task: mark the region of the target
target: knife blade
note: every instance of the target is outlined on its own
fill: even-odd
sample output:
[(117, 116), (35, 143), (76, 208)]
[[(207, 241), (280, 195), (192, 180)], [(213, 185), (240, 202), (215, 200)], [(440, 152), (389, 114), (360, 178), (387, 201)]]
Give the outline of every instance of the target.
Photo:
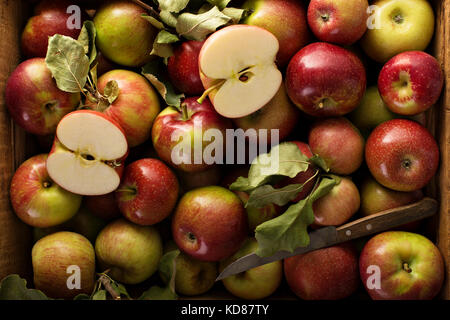
[(227, 266), (219, 275), (215, 281), (219, 281), (230, 276), (243, 272), (262, 265), (319, 249), (339, 244), (344, 242), (390, 229), (412, 222), (432, 216), (437, 212), (438, 204), (436, 200), (429, 198), (425, 198), (416, 203), (385, 211), (353, 221), (340, 227), (324, 227), (309, 233), (310, 241), (308, 246), (296, 248), (293, 252), (285, 251), (280, 251), (269, 257), (261, 257), (253, 253), (247, 255), (238, 259)]

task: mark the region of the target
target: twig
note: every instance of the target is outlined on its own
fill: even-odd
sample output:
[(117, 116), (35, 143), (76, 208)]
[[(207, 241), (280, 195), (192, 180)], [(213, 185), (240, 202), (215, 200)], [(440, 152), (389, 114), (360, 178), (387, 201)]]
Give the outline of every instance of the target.
[(102, 274), (99, 279), (99, 280), (103, 285), (107, 292), (111, 295), (114, 300), (121, 300), (120, 294), (116, 292), (112, 286), (111, 285), (111, 281), (108, 277), (103, 274)]
[(156, 18), (159, 18), (159, 14), (154, 8), (147, 4), (142, 1), (138, 0), (133, 0), (131, 1), (138, 5), (147, 10)]

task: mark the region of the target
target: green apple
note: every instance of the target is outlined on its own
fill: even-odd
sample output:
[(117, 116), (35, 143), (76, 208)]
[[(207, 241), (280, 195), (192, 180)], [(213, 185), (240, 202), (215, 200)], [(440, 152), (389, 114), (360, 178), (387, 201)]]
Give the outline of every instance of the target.
[[(283, 276), (283, 266), (282, 261), (276, 261), (246, 271), (226, 278), (222, 280), (225, 287), (228, 291), (237, 297), (249, 300), (256, 300), (263, 299), (273, 294), (277, 290), (281, 283)], [(220, 270), (223, 270), (226, 266), (240, 258), (257, 250), (258, 246), (256, 239), (252, 238), (248, 238), (240, 249), (232, 256), (220, 263)]]
[(402, 52), (409, 51), (422, 51), (427, 47), (431, 40), (434, 33), (434, 26), (435, 20), (433, 10), (429, 2), (425, 0), (380, 0), (372, 3), (375, 9), (374, 13), (369, 19), (369, 24), (368, 29), (361, 41), (361, 45), (368, 56), (377, 61), (383, 63), (387, 61), (395, 55)]
[[(42, 291), (48, 296), (52, 298), (65, 299), (70, 299), (81, 293), (90, 294), (93, 290), (95, 279), (95, 253), (92, 244), (84, 237), (76, 233), (70, 232), (57, 232), (41, 239), (35, 243), (32, 249), (32, 262), (34, 278), (34, 284), (36, 288)], [(78, 275), (79, 281), (76, 280)]]
[(143, 282), (151, 276), (157, 271), (163, 250), (161, 238), (159, 232), (154, 228), (150, 226), (139, 226), (127, 221), (123, 219), (119, 219), (109, 224), (101, 231), (96, 240), (95, 249), (99, 264), (103, 271), (109, 269), (109, 274), (113, 279), (125, 284), (135, 284)]

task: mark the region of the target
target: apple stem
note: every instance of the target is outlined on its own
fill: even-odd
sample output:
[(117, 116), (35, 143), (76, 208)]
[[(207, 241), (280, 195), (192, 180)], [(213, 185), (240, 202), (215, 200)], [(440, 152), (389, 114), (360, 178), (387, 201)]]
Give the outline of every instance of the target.
[(184, 103), (181, 104), (182, 119), (185, 121), (189, 119), (189, 115), (187, 109), (187, 105)]
[(102, 274), (99, 279), (99, 280), (102, 284), (106, 290), (111, 295), (114, 300), (121, 300), (120, 294), (117, 293), (111, 285), (111, 280), (106, 276)]
[(408, 264), (409, 263), (404, 263), (403, 266), (404, 271), (408, 272), (406, 273), (411, 273), (412, 271), (412, 270)]
[(225, 80), (221, 80), (217, 83), (206, 90), (205, 90), (203, 94), (197, 101), (198, 103), (202, 104), (203, 102), (209, 94), (211, 92), (216, 89), (220, 87), (224, 84), (226, 80), (224, 79)]

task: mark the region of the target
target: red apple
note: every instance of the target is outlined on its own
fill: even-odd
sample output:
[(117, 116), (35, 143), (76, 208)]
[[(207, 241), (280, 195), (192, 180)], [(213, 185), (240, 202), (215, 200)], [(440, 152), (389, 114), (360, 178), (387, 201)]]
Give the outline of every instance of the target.
[(284, 273), (289, 286), (294, 293), (303, 300), (335, 300), (347, 298), (355, 292), (359, 285), (358, 258), (355, 249), (348, 243), (330, 247), (309, 252), (305, 254), (295, 256), (284, 260)]
[(223, 175), (221, 167), (216, 165), (204, 171), (196, 172), (185, 172), (181, 170), (177, 170), (177, 175), (179, 178), (181, 187), (185, 193), (186, 192), (198, 188), (203, 187), (217, 185), (219, 184), (221, 180)]
[(286, 73), (285, 81), (287, 92), (293, 103), (306, 113), (313, 116), (339, 116), (350, 112), (357, 107), (363, 96), (366, 86), (366, 74), (364, 66), (358, 57), (350, 51), (335, 45), (327, 43), (319, 42), (308, 45), (295, 54), (289, 63)]
[(327, 194), (313, 203), (314, 220), (313, 227), (334, 226), (338, 226), (342, 225), (351, 219), (360, 207), (360, 194), (358, 189), (351, 179), (342, 176), (340, 183), (333, 187), (333, 189)]
[(167, 68), (170, 79), (172, 83), (178, 90), (187, 95), (193, 96), (203, 94), (204, 88), (200, 78), (198, 63), (198, 59), (200, 51), (203, 45), (204, 41), (192, 41), (185, 41), (181, 43), (175, 48), (172, 56), (168, 60)]
[(315, 36), (322, 41), (335, 43), (343, 45), (351, 45), (360, 39), (366, 31), (368, 16), (367, 10), (369, 5), (367, 0), (346, 0), (342, 1), (322, 0), (313, 0), (309, 3), (307, 15), (309, 25)]
[(407, 51), (399, 54), (390, 59), (383, 67), (379, 75), (378, 82), (378, 88), (383, 100), (391, 111), (403, 115), (414, 115), (425, 111), (434, 105), (440, 97), (444, 82), (444, 76), (440, 64), (433, 56), (421, 51)]
[(185, 194), (180, 201), (175, 212), (172, 222), (172, 232), (174, 240), (179, 248), (184, 252), (196, 259), (204, 261), (219, 261), (227, 258), (236, 252), (244, 242), (248, 233), (248, 226), (246, 213), (241, 201), (234, 193), (224, 188), (216, 186), (211, 186), (193, 190)]
[(21, 44), (22, 52), (27, 58), (40, 57), (44, 58), (46, 56), (48, 44), (48, 38), (56, 34), (59, 34), (77, 39), (80, 33), (83, 21), (81, 20), (85, 16), (80, 17), (80, 26), (71, 26), (70, 22), (73, 12), (67, 13), (67, 9), (74, 3), (66, 0), (53, 1), (55, 0), (41, 0), (34, 9), (34, 16), (30, 17), (21, 36)]
[(179, 192), (179, 183), (174, 173), (162, 162), (156, 159), (142, 159), (128, 165), (125, 169), (121, 184), (116, 192), (116, 198), (119, 208), (125, 217), (132, 222), (141, 225), (153, 225), (162, 221), (170, 215), (176, 204)]
[(331, 172), (343, 175), (348, 175), (356, 171), (362, 164), (364, 156), (364, 146), (365, 142), (360, 132), (350, 121), (343, 117), (320, 120), (314, 123), (310, 130), (308, 140), (310, 146), (313, 153), (318, 155), (323, 158), (329, 167)]
[(365, 151), (365, 157), (367, 165), (372, 175), (379, 183), (388, 188), (398, 191), (412, 191), (422, 189), (431, 179), (436, 173), (439, 163), (439, 148), (434, 138), (425, 127), (414, 121), (402, 119), (394, 119), (381, 124), (372, 132), (367, 141)]
[(98, 217), (108, 221), (113, 220), (120, 217), (121, 213), (117, 204), (115, 200), (115, 193), (113, 192), (104, 195), (94, 196), (86, 196), (83, 198), (83, 202), (87, 209), (93, 214)]
[(54, 133), (59, 122), (66, 114), (74, 110), (78, 105), (80, 101), (80, 94), (67, 93), (58, 89), (50, 71), (47, 67), (44, 58), (33, 58), (23, 62), (13, 71), (8, 80), (5, 91), (5, 100), (10, 114), (16, 123), (30, 133), (40, 135), (49, 135)]
[[(213, 143), (204, 138), (204, 133), (210, 129), (219, 130), (224, 139), (226, 136), (226, 129), (232, 127), (230, 121), (220, 116), (214, 109), (207, 98), (201, 104), (197, 102), (197, 98), (187, 98), (182, 102), (181, 111), (173, 107), (169, 107), (164, 110), (157, 116), (152, 129), (152, 139), (154, 147), (161, 159), (167, 163), (180, 170), (188, 172), (197, 172), (205, 170), (211, 167), (215, 162), (207, 163), (204, 154), (205, 148)], [(196, 154), (202, 156), (196, 158)], [(222, 146), (226, 145), (224, 140)]]
[(429, 240), (420, 234), (398, 231), (391, 231), (379, 234), (369, 240), (361, 252), (359, 263), (361, 279), (369, 295), (375, 300), (428, 300), (434, 298), (439, 292), (443, 283), (445, 270), (442, 256), (438, 248)]

